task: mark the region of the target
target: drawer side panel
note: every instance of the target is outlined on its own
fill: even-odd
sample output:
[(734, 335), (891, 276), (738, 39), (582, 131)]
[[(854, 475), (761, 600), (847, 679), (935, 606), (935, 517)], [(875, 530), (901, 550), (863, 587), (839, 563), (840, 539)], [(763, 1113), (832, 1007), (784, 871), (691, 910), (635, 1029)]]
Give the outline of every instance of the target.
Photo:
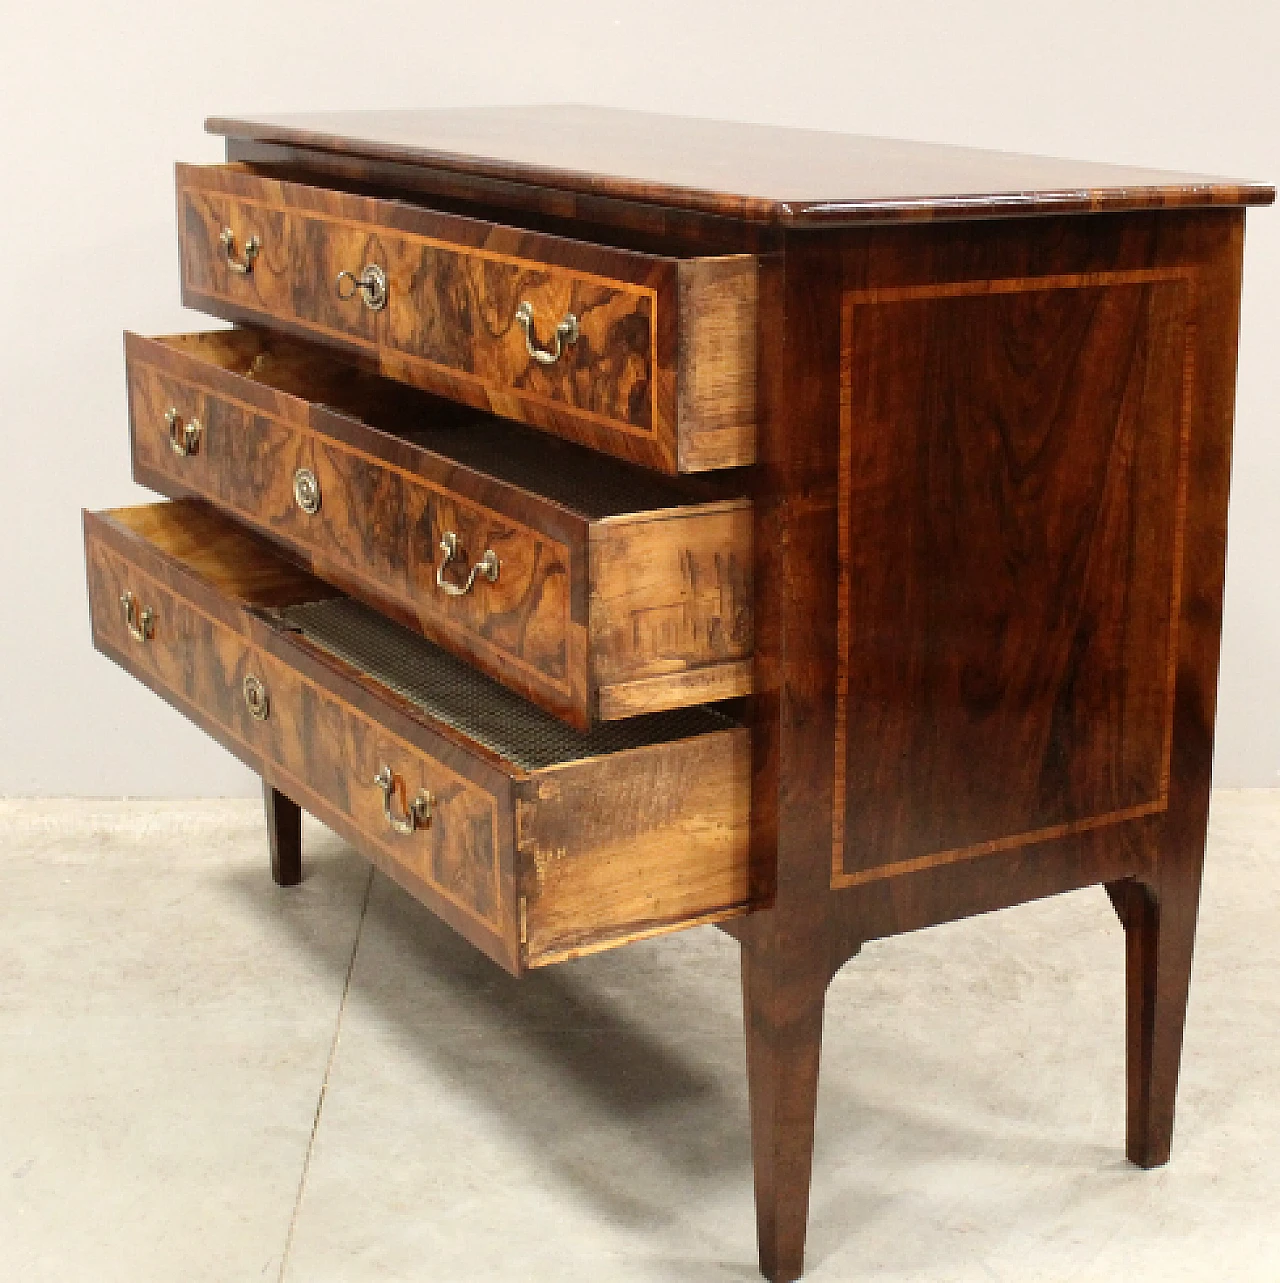
[(743, 695), (751, 692), (754, 630), (751, 505), (744, 501), (667, 514), (648, 514), (605, 522), (593, 529), (591, 545), (591, 656), (601, 716), (607, 718)]
[(519, 881), (524, 904), (526, 963), (534, 967), (614, 947), (647, 936), (745, 913), (749, 908), (750, 735), (743, 727), (549, 769), (517, 787), (516, 818)]

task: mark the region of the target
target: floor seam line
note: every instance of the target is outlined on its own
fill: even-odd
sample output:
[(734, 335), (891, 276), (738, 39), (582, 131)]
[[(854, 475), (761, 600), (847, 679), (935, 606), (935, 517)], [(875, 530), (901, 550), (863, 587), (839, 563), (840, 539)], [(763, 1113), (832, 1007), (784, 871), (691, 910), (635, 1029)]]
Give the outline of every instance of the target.
[(277, 1283), (283, 1283), (290, 1258), (320, 1121), (338, 1048), (354, 970), (367, 913), (376, 869), (371, 865), (340, 999), (335, 1027), (315, 1108), (310, 1135), (304, 1156), (294, 1205), (286, 1237)]

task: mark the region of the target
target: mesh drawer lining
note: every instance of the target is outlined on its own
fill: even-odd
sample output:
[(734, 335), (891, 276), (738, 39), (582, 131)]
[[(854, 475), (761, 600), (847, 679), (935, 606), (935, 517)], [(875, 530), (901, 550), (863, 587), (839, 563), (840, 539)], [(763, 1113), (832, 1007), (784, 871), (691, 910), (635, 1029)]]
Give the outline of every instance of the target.
[(600, 455), (581, 446), (492, 418), (479, 417), (467, 424), (419, 428), (401, 433), (406, 439), (499, 480), (516, 485), (591, 519), (698, 504), (704, 500), (691, 486), (646, 472), (638, 467)]
[(534, 770), (566, 762), (725, 729), (735, 724), (714, 710), (697, 707), (650, 714), (618, 722), (602, 723), (582, 734), (413, 632), (352, 599), (338, 598), (286, 607), (277, 612), (287, 627), (299, 631), (307, 640), (359, 670), (411, 702), (433, 718), (456, 729), (522, 769)]

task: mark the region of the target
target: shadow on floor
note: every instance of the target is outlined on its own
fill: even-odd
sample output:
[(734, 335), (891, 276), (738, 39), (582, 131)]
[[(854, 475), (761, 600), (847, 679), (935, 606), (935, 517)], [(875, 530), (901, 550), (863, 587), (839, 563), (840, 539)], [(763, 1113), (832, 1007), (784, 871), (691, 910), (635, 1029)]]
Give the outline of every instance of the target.
[[(756, 1278), (751, 1211), (751, 1171), (736, 943), (712, 929), (645, 943), (513, 979), (381, 874), (375, 874), (352, 980), (352, 994), (422, 1062), (522, 1139), (538, 1171), (551, 1172), (605, 1217), (636, 1226), (681, 1219), (698, 1204), (732, 1210), (733, 1239), (720, 1241), (721, 1220), (689, 1227), (722, 1277)], [(901, 1045), (889, 1031), (860, 1020), (854, 1029), (841, 1009), (843, 1031), (829, 1018), (818, 1153), (867, 1156), (870, 1168), (857, 1173), (843, 1160), (837, 1180), (818, 1178), (814, 1215), (825, 1222), (812, 1247), (824, 1259), (892, 1213), (900, 1190), (931, 1163), (978, 1153), (1008, 1156), (1030, 1174), (1086, 1159), (1080, 1141), (1045, 1130), (1029, 1137), (1025, 1122), (1037, 1106), (1029, 1093), (992, 1092), (992, 1064), (945, 1046)], [(346, 964), (308, 930), (305, 916), (281, 911), (283, 893), (269, 882), (265, 864), (260, 878), (247, 871), (231, 875), (251, 910), (276, 920), (332, 967)], [(335, 835), (308, 825), (305, 875), (320, 880), (327, 866), (362, 859)], [(945, 1084), (946, 1099), (859, 1092), (858, 1081), (898, 1080)], [(874, 1170), (888, 1153), (897, 1172)], [(1114, 1166), (1114, 1150), (1091, 1156)]]

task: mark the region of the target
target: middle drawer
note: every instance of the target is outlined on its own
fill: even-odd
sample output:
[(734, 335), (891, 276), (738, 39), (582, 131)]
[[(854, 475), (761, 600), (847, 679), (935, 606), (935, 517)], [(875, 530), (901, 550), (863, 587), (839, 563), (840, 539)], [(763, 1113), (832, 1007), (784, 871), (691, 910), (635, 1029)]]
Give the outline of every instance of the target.
[(495, 418), (469, 411), (343, 363), (326, 350), (255, 330), (227, 330), (155, 339), (126, 334), (134, 477), (169, 497), (202, 496), (301, 555), (315, 573), (456, 653), (575, 727), (750, 693), (752, 677), (752, 513), (748, 498), (720, 497), (719, 483), (665, 478)]

